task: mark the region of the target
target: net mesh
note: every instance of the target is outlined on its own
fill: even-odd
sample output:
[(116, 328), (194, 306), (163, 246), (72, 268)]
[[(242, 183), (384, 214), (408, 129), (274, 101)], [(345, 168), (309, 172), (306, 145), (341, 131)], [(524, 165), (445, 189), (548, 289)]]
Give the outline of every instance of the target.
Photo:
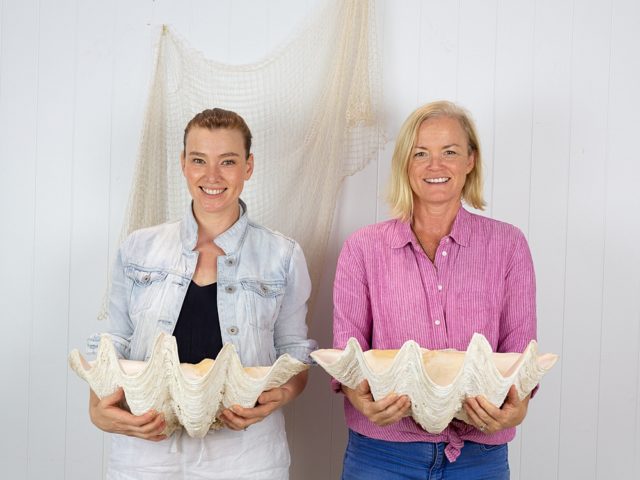
[[(179, 164), (184, 126), (197, 113), (207, 108), (218, 107), (238, 112), (247, 122), (253, 134), (254, 174), (241, 195), (253, 220), (297, 240), (305, 252), (313, 285), (318, 284), (338, 193), (343, 179), (361, 169), (376, 155), (382, 140), (378, 119), (380, 90), (373, 3), (366, 0), (331, 0), (312, 15), (292, 38), (271, 55), (257, 63), (232, 66), (207, 59), (167, 27), (162, 29), (134, 179), (122, 231), (122, 238), (137, 229), (181, 218), (190, 198)], [(106, 317), (105, 303), (99, 316)]]

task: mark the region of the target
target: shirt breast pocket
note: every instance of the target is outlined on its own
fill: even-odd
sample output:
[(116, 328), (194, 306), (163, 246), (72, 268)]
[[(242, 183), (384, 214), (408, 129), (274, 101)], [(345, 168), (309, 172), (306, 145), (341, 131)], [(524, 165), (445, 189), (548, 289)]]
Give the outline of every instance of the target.
[(463, 288), (455, 289), (448, 294), (447, 301), (447, 321), (452, 320), (463, 324), (475, 331), (484, 332), (485, 336), (499, 327), (501, 299), (498, 292), (490, 288), (482, 287), (480, 288)]
[(249, 320), (250, 324), (263, 330), (273, 331), (275, 322), (285, 291), (285, 284), (281, 281), (272, 281), (242, 280), (241, 284), (246, 303)]
[(150, 309), (154, 305), (158, 305), (163, 296), (164, 288), (164, 282), (167, 276), (167, 272), (143, 270), (132, 266), (125, 268), (125, 275), (132, 280), (133, 284), (129, 305), (129, 313), (133, 316)]

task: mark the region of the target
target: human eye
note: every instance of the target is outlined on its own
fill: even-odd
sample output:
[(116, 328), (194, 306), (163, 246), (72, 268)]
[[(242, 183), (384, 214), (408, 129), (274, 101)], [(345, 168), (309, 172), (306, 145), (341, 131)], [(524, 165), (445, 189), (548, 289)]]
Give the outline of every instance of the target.
[(235, 159), (224, 159), (223, 161), (222, 159), (221, 165), (226, 166), (232, 166), (236, 164), (236, 163)]
[(427, 156), (427, 152), (423, 151), (416, 151), (414, 154), (414, 158), (424, 158)]
[(454, 150), (452, 150), (448, 149), (450, 150), (445, 150), (444, 155), (449, 157), (458, 155), (458, 152)]
[(192, 161), (192, 163), (199, 165), (205, 164), (205, 160), (199, 157), (193, 157), (191, 161)]

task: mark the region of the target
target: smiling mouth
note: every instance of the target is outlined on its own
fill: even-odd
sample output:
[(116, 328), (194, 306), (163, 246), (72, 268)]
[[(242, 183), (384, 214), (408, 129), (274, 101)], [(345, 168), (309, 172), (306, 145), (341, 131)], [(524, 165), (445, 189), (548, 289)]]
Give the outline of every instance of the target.
[(226, 190), (226, 188), (214, 189), (209, 189), (204, 187), (200, 187), (201, 190), (208, 195), (218, 195), (222, 193)]
[(440, 184), (447, 183), (450, 179), (450, 177), (440, 177), (438, 178), (430, 178), (424, 179), (425, 182), (429, 184)]

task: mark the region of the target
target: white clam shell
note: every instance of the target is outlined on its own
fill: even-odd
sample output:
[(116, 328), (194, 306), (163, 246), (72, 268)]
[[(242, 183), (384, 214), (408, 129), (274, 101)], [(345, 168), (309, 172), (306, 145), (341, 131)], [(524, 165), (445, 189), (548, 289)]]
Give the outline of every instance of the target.
[(133, 415), (140, 415), (152, 409), (164, 414), (166, 425), (165, 434), (169, 435), (182, 425), (190, 436), (200, 438), (205, 436), (210, 429), (216, 429), (222, 426), (217, 417), (223, 409), (235, 404), (245, 407), (253, 407), (262, 392), (282, 385), (295, 375), (305, 370), (308, 366), (286, 354), (280, 356), (271, 367), (243, 367), (233, 345), (225, 344), (215, 360), (207, 359), (198, 364), (180, 364), (175, 337), (161, 333), (155, 340), (151, 356), (147, 362), (118, 359), (115, 349), (108, 334), (102, 334), (95, 362), (87, 362), (76, 349), (69, 354), (69, 366), (89, 384), (98, 397), (102, 398), (115, 392), (118, 387), (123, 387), (128, 407)]
[(453, 418), (469, 422), (462, 405), (466, 397), (483, 395), (495, 405), (501, 406), (511, 385), (515, 385), (520, 399), (526, 397), (535, 387), (546, 372), (556, 363), (558, 356), (553, 354), (537, 355), (537, 342), (531, 341), (523, 353), (493, 353), (490, 345), (482, 334), (474, 334), (466, 352), (451, 350), (430, 350), (421, 348), (415, 341), (408, 341), (398, 350), (370, 350), (364, 353), (355, 338), (350, 338), (345, 350), (329, 349), (315, 351), (310, 356), (335, 379), (350, 388), (354, 388), (364, 380), (368, 380), (374, 400), (378, 400), (393, 392), (408, 396), (411, 401), (411, 416), (426, 431), (437, 434), (443, 431)]

